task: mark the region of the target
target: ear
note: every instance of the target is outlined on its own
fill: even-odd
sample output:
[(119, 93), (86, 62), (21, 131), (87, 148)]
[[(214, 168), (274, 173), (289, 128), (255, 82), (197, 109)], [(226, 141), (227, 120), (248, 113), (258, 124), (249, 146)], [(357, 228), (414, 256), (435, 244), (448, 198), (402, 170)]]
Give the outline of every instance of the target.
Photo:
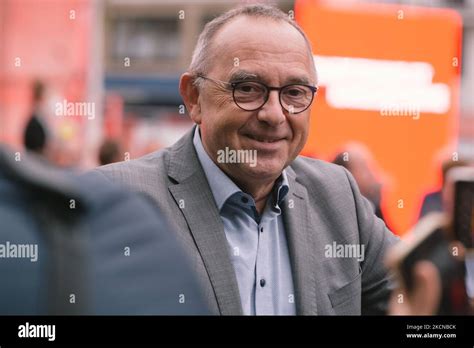
[(201, 110), (199, 96), (199, 91), (198, 87), (194, 85), (194, 76), (187, 72), (181, 75), (180, 81), (179, 90), (187, 109), (189, 114), (191, 118), (195, 123), (200, 124), (202, 116), (201, 115)]

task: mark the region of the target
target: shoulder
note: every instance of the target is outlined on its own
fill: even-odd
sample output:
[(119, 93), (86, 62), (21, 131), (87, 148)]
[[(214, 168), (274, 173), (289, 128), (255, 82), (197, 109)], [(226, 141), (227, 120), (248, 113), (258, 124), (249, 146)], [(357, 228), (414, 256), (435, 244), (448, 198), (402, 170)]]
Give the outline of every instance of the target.
[(304, 156), (299, 156), (289, 165), (294, 169), (300, 171), (303, 173), (313, 173), (315, 174), (323, 172), (326, 173), (330, 172), (333, 173), (338, 172), (342, 172), (343, 167), (339, 166), (339, 165), (328, 162), (318, 159), (308, 157)]
[(157, 165), (166, 163), (169, 153), (169, 149), (164, 149), (162, 150), (156, 151), (136, 159), (119, 162), (106, 165), (96, 168), (96, 170), (100, 172), (109, 177), (117, 177), (124, 176), (132, 174), (140, 174), (142, 171), (147, 173), (151, 170), (156, 170)]
[(169, 165), (170, 149), (166, 148), (146, 155), (137, 159), (115, 163), (95, 168), (92, 172), (99, 176), (106, 178), (110, 181), (132, 187), (141, 191), (146, 191), (150, 185), (155, 186), (160, 180), (166, 180)]
[(316, 159), (303, 156), (298, 156), (289, 167), (289, 171), (294, 173), (298, 181), (308, 188), (315, 186), (326, 189), (350, 189), (353, 184), (353, 180), (349, 172), (344, 168), (342, 166)]
[(161, 191), (166, 187), (166, 191), (169, 183), (172, 178), (182, 176), (183, 173), (192, 174), (196, 169), (197, 159), (192, 141), (192, 135), (193, 129), (169, 147), (149, 154), (134, 160), (126, 161), (99, 167), (93, 170), (99, 173), (109, 180), (129, 187), (136, 191), (147, 193)]

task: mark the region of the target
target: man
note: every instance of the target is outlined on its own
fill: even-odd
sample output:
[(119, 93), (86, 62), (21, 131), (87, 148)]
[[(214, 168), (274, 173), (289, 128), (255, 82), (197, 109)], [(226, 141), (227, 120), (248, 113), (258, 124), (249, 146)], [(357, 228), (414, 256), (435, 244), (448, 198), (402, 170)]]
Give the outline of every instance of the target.
[(277, 8), (261, 5), (253, 5), (231, 10), (208, 23), (199, 38), (189, 70), (181, 76), (180, 91), (190, 116), (197, 126), (171, 147), (136, 160), (98, 168), (111, 180), (122, 183), (150, 196), (173, 224), (189, 254), (193, 258), (211, 309), (214, 314), (356, 315), (385, 313), (392, 285), (383, 264), (384, 251), (397, 239), (373, 213), (370, 203), (362, 197), (352, 176), (342, 167), (298, 156), (307, 139), (310, 119), (310, 108), (316, 89), (317, 81), (310, 43), (299, 27)]

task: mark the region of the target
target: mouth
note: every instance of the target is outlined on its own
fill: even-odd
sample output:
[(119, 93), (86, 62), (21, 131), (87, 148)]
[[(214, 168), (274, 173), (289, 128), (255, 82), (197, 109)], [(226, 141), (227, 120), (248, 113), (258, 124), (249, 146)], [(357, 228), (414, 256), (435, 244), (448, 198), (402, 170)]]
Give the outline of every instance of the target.
[(265, 153), (274, 155), (274, 153), (281, 150), (285, 140), (285, 138), (281, 137), (263, 136), (251, 134), (246, 134), (245, 137), (249, 142), (249, 148), (256, 149), (262, 157)]
[(247, 137), (255, 141), (257, 141), (263, 143), (275, 143), (284, 140), (284, 138), (270, 137), (261, 136), (249, 134), (246, 134), (246, 138)]

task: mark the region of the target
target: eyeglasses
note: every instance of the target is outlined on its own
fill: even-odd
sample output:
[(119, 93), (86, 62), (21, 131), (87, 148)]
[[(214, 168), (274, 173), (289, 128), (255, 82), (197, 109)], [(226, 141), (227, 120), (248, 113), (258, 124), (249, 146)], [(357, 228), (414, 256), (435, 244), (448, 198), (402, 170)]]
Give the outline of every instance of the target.
[(271, 87), (257, 81), (247, 81), (227, 82), (213, 79), (200, 75), (196, 76), (218, 84), (222, 84), (232, 88), (233, 100), (238, 107), (246, 111), (255, 111), (263, 107), (268, 100), (270, 91), (275, 90), (279, 92), (279, 101), (283, 109), (292, 114), (297, 114), (303, 112), (311, 105), (318, 87), (301, 84), (290, 84), (280, 87)]

